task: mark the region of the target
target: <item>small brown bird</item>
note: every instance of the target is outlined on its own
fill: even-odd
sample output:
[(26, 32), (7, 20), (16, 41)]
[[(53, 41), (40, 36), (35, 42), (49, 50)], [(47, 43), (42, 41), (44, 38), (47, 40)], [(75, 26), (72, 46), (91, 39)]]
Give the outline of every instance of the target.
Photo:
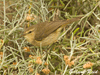
[(49, 45), (57, 41), (58, 36), (59, 38), (59, 34), (60, 34), (62, 29), (67, 25), (79, 20), (81, 17), (76, 17), (78, 18), (73, 18), (69, 20), (60, 20), (48, 22), (47, 21), (45, 22), (39, 23), (35, 25), (31, 26), (24, 31), (24, 36), (28, 41), (29, 42), (35, 46), (40, 46), (40, 43), (42, 47), (43, 46)]

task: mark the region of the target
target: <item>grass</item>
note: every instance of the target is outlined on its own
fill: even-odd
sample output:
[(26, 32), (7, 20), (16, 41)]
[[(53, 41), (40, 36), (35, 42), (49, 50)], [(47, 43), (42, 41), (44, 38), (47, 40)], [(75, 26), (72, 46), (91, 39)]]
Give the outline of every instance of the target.
[[(0, 14), (0, 64), (0, 75), (45, 75), (43, 74), (50, 75), (80, 75), (80, 73), (83, 75), (91, 75), (95, 74), (99, 75), (100, 73), (100, 23), (100, 1), (98, 0), (78, 0), (74, 1), (70, 0), (62, 0), (58, 1), (54, 0), (55, 1), (41, 0), (33, 0), (35, 1), (30, 0), (24, 1), (26, 0), (14, 0), (16, 1), (11, 0), (5, 1), (7, 0), (4, 0), (0, 1)], [(59, 18), (63, 20), (67, 18), (68, 19), (74, 17), (80, 16), (81, 15), (83, 16), (80, 20), (79, 22), (76, 22), (69, 25), (64, 28), (57, 42), (49, 46), (43, 47), (36, 47), (27, 42), (23, 36), (22, 35), (25, 27), (27, 27), (31, 26), (40, 22), (49, 21), (53, 20), (57, 8), (59, 8), (60, 13)]]

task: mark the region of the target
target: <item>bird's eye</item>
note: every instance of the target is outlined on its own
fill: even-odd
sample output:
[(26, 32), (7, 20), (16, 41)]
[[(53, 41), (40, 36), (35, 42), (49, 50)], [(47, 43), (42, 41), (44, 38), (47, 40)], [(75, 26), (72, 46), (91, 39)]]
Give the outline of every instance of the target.
[(32, 33), (32, 31), (27, 32), (30, 33)]

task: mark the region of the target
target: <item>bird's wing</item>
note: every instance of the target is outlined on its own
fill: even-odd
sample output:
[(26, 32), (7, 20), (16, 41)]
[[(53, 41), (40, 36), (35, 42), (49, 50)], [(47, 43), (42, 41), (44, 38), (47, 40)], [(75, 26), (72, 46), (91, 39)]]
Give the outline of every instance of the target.
[(45, 38), (50, 34), (57, 30), (59, 27), (63, 25), (64, 26), (65, 25), (66, 27), (67, 24), (71, 24), (73, 22), (77, 21), (82, 17), (76, 17), (78, 18), (73, 18), (69, 20), (60, 20), (48, 22), (43, 22), (36, 25), (37, 27), (36, 28), (38, 29), (35, 29), (36, 33), (35, 36), (35, 40), (40, 41)]
[(51, 22), (43, 22), (39, 24), (38, 24), (36, 28), (38, 28), (34, 31), (36, 31), (35, 38), (36, 40), (40, 41), (46, 37), (50, 34), (58, 29), (62, 24), (62, 22), (58, 21), (53, 21)]

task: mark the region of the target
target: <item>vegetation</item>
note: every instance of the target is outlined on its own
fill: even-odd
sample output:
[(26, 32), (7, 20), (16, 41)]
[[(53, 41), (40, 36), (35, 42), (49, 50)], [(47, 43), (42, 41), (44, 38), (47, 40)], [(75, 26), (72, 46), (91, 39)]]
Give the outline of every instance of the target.
[[(0, 3), (0, 75), (48, 75), (76, 75), (81, 75), (79, 74), (86, 75), (91, 75), (95, 74), (99, 75), (100, 73), (100, 1), (98, 0), (1, 0)], [(65, 28), (63, 30), (57, 42), (52, 44), (52, 45), (44, 47), (36, 47), (27, 42), (23, 36), (23, 32), (25, 28), (31, 26), (40, 22), (49, 21), (55, 20), (54, 19), (55, 14), (58, 8), (59, 10), (59, 19), (63, 20), (65, 19), (69, 19), (74, 17), (83, 16), (80, 20), (81, 21), (70, 24)]]

